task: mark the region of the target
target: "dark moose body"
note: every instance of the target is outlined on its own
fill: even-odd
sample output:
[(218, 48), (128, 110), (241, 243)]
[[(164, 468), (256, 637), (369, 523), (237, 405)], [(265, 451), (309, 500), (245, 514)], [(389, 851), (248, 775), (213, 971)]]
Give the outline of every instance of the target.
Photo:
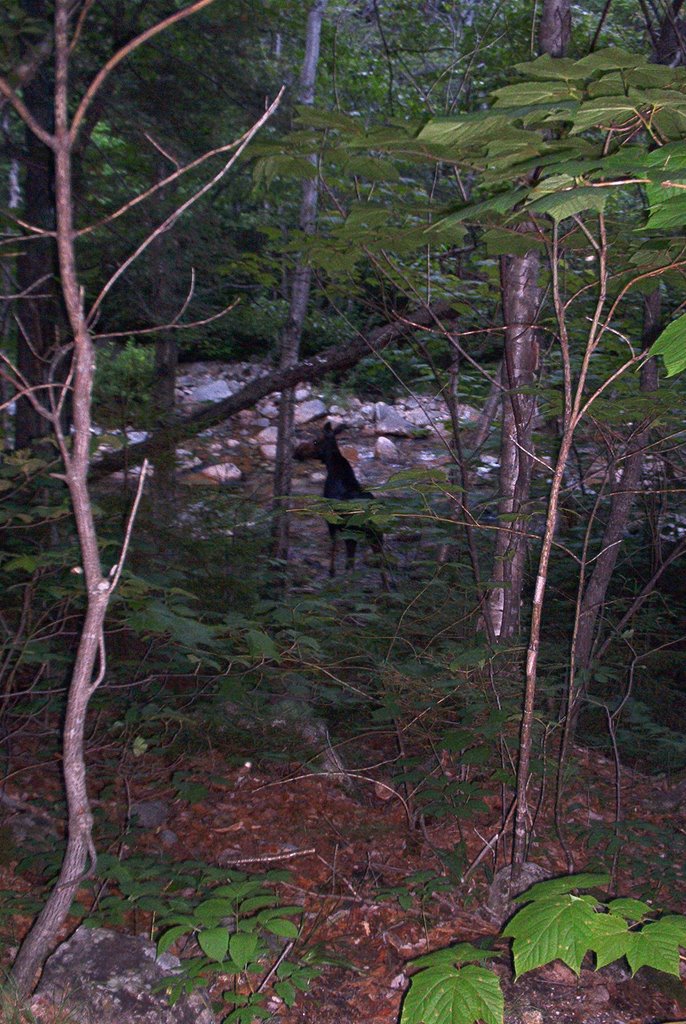
[[(334, 428), (327, 421), (320, 437), (300, 444), (295, 451), (295, 457), (300, 460), (311, 459), (318, 459), (325, 464), (327, 471), (323, 493), (323, 497), (336, 501), (355, 501), (361, 499), (371, 499), (375, 495), (361, 487), (349, 462), (340, 451), (336, 438), (339, 433), (346, 428), (343, 423)], [(358, 539), (364, 537), (377, 552), (382, 552), (382, 533), (370, 526), (357, 526), (352, 523), (329, 523), (327, 523), (331, 540), (331, 549), (329, 571), (330, 576), (335, 576), (337, 543), (339, 534), (343, 531), (346, 550), (346, 569), (353, 569)], [(384, 587), (386, 582), (383, 572)]]

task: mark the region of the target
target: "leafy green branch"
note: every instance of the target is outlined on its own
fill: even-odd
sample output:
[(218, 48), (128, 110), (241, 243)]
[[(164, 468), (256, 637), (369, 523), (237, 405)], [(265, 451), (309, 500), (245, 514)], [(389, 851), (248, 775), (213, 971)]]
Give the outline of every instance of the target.
[[(559, 959), (579, 975), (584, 957), (594, 954), (596, 971), (624, 957), (633, 973), (646, 966), (679, 978), (681, 950), (686, 948), (686, 915), (658, 914), (646, 901), (629, 898), (618, 898), (605, 901), (591, 893), (579, 894), (578, 890), (596, 889), (608, 884), (609, 876), (602, 874), (580, 874), (538, 883), (516, 900), (525, 904), (512, 918), (501, 933), (503, 938), (511, 938), (515, 978)], [(419, 958), (411, 964), (416, 969), (403, 1005), (401, 1024), (504, 1024), (504, 998), (497, 975), (483, 964), (485, 960), (498, 954), (478, 949), (466, 942), (439, 950)]]

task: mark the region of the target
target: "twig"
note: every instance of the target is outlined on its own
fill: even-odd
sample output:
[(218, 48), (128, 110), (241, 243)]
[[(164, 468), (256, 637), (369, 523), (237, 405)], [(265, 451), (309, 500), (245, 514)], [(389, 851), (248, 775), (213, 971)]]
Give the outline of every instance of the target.
[(263, 991), (285, 958), (290, 953), (296, 941), (292, 939), (286, 945), (277, 959), (256, 990), (257, 993)]
[(282, 86), (276, 97), (265, 112), (238, 141), (237, 149), (219, 171), (200, 188), (190, 196), (188, 200), (175, 209), (155, 230), (150, 233), (136, 249), (117, 269), (103, 287), (92, 306), (87, 318), (88, 324), (92, 323), (103, 301), (116, 282), (139, 256), (151, 245), (154, 240), (171, 228), (182, 215), (225, 176), (254, 136), (272, 115), (279, 105), (286, 86)]
[(280, 854), (246, 857), (241, 858), (224, 862), (226, 866), (230, 867), (250, 863), (269, 863), (284, 860), (288, 860), (300, 856), (315, 854), (316, 852), (315, 847), (302, 850), (298, 850)]

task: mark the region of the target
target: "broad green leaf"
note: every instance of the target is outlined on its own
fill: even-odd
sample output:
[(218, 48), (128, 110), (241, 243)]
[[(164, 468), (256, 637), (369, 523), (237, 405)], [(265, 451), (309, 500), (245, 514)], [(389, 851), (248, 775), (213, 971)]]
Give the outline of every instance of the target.
[(639, 932), (634, 933), (632, 948), (627, 951), (627, 959), (631, 969), (634, 973), (643, 966), (648, 966), (675, 976), (680, 977), (680, 948), (686, 947), (686, 919), (681, 916), (673, 915), (645, 925)]
[(392, 181), (399, 181), (400, 175), (396, 167), (388, 160), (383, 160), (369, 156), (360, 155), (352, 157), (346, 162), (344, 169), (345, 173), (361, 177), (371, 182)]
[(549, 54), (545, 54), (531, 62), (516, 64), (515, 69), (525, 75), (545, 79), (562, 80), (566, 81), (586, 77), (587, 73), (585, 69), (578, 70), (578, 63), (570, 58), (551, 57)]
[(470, 943), (459, 943), (457, 945), (437, 950), (411, 961), (412, 968), (421, 968), (450, 965), (454, 966), (481, 961), (486, 958), (497, 956), (495, 952), (478, 948)]
[(578, 889), (601, 888), (609, 884), (610, 876), (606, 874), (594, 873), (580, 873), (582, 874), (562, 876), (537, 883), (516, 898), (516, 902), (521, 903), (553, 895), (569, 893)]
[(248, 631), (246, 635), (246, 639), (249, 652), (252, 657), (259, 658), (265, 658), (271, 660), (279, 660), (279, 653), (278, 649), (270, 637), (262, 631), (253, 629)]
[(547, 81), (527, 81), (505, 86), (493, 92), (496, 110), (501, 107), (515, 107), (532, 104), (553, 103), (559, 101), (565, 101), (570, 99), (570, 90), (567, 84), (551, 80)]
[(273, 934), (282, 937), (296, 939), (299, 934), (299, 928), (295, 923), (289, 920), (281, 918), (274, 918), (264, 923), (264, 927)]
[[(575, 134), (589, 129), (599, 127), (608, 128), (612, 126), (621, 126), (638, 119), (638, 112), (636, 103), (624, 97), (601, 97), (583, 103), (575, 115), (571, 134)], [(644, 110), (649, 104), (643, 104)]]
[(593, 933), (590, 948), (596, 955), (596, 968), (599, 969), (625, 956), (633, 941), (633, 936), (629, 931), (627, 921), (621, 916), (609, 913), (597, 913), (594, 918), (592, 929)]
[(210, 924), (224, 917), (232, 916), (235, 910), (235, 905), (233, 900), (213, 897), (200, 903), (195, 909), (195, 917), (199, 922)]
[(258, 910), (261, 910), (267, 907), (273, 907), (277, 899), (275, 894), (258, 895), (245, 900), (240, 905), (240, 914), (250, 914)]
[(158, 956), (167, 951), (175, 941), (183, 935), (188, 933), (189, 929), (188, 925), (178, 925), (169, 929), (162, 934), (157, 944), (157, 954)]
[(287, 981), (279, 981), (274, 984), (274, 990), (288, 1007), (290, 1007), (294, 1004), (297, 994), (297, 990), (291, 982)]
[(629, 921), (640, 922), (645, 917), (653, 913), (653, 908), (643, 901), (631, 898), (619, 898), (608, 902), (607, 907), (610, 913), (617, 914)]
[(527, 209), (548, 214), (558, 223), (575, 215), (586, 209), (592, 209), (598, 212), (603, 212), (608, 196), (608, 188), (579, 187), (552, 195), (548, 195), (527, 204)]
[(559, 958), (578, 974), (584, 957), (591, 945), (595, 912), (585, 897), (577, 897), (568, 893), (562, 893), (537, 900), (518, 911), (503, 931), (503, 936), (513, 938), (513, 955), (516, 977)]
[(623, 49), (619, 47), (608, 47), (594, 52), (582, 58), (576, 62), (576, 71), (582, 71), (584, 75), (590, 75), (597, 71), (601, 71), (629, 68), (633, 69), (648, 67), (649, 63), (643, 56)]
[[(682, 189), (678, 190), (669, 188), (658, 190), (657, 186), (652, 186), (651, 191), (654, 201), (651, 205), (650, 214), (644, 226), (648, 229), (654, 229), (667, 230), (683, 228), (686, 226), (686, 190)], [(658, 200), (659, 190), (667, 197), (663, 201)], [(667, 193), (676, 193), (668, 197)]]
[(507, 115), (481, 112), (475, 115), (466, 115), (460, 118), (435, 118), (429, 121), (417, 135), (417, 142), (446, 147), (451, 150), (468, 149), (475, 145), (488, 143), (501, 132), (507, 130), (511, 122)]
[(197, 936), (199, 945), (206, 956), (219, 963), (223, 962), (226, 957), (229, 943), (229, 932), (227, 928), (222, 926), (201, 930)]
[(254, 956), (258, 945), (258, 936), (254, 933), (236, 932), (230, 936), (228, 948), (230, 956), (239, 969), (243, 970)]
[(663, 358), (668, 377), (681, 373), (686, 367), (686, 313), (668, 325), (649, 349), (649, 356), (653, 357), (659, 355)]
[(409, 990), (403, 1004), (400, 1024), (474, 1024), (477, 1020), (488, 1024), (502, 1024), (504, 1017), (504, 1001), (498, 978), (495, 974), (482, 967), (468, 965), (459, 969), (448, 966), (438, 966), (420, 972), (412, 978)]

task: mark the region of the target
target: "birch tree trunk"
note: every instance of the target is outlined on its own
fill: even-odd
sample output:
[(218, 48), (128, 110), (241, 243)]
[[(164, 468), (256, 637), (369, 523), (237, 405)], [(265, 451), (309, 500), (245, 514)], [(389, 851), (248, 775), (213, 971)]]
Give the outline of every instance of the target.
[[(568, 354), (562, 356), (565, 366), (565, 408), (563, 437), (550, 491), (549, 503), (536, 580), (526, 661), (523, 709), (520, 728), (519, 757), (517, 770), (515, 819), (512, 852), (512, 876), (515, 880), (520, 866), (526, 860), (529, 824), (528, 793), (534, 723), (538, 656), (543, 606), (563, 475), (573, 440), (574, 424), (571, 396), (571, 383), (568, 370), (569, 361)], [(545, 0), (540, 25), (539, 49), (553, 56), (563, 56), (569, 44), (571, 29), (571, 9), (569, 0)], [(599, 302), (602, 300), (604, 269), (601, 265), (600, 272), (601, 288)], [(562, 330), (561, 345), (567, 346), (566, 332)], [(583, 388), (583, 372), (579, 381), (579, 397)], [(532, 366), (533, 356), (529, 356), (528, 365)], [(508, 370), (508, 375), (512, 380), (512, 371)], [(530, 253), (522, 258), (526, 262)]]
[[(281, 390), (273, 495), (275, 509), (274, 532), (274, 553), (276, 558), (287, 561), (289, 548), (289, 518), (285, 504), (291, 492), (292, 468), (292, 441), (294, 421), (294, 387), (286, 387)], [(286, 369), (298, 361), (302, 332), (308, 307), (311, 281), (311, 269), (301, 257), (297, 261), (292, 278), (289, 316), (282, 338), (279, 369)], [(307, 21), (305, 56), (301, 73), (298, 103), (310, 106), (314, 103), (315, 87), (319, 55), (322, 23), (328, 0), (315, 0), (309, 11)], [(318, 202), (317, 157), (313, 154), (308, 158), (315, 169), (315, 174), (303, 182), (299, 226), (304, 235), (312, 235), (315, 230)]]
[[(488, 611), (494, 636), (501, 641), (511, 639), (519, 633), (521, 600), (527, 545), (527, 507), (529, 503), (534, 456), (532, 438), (536, 406), (535, 396), (530, 392), (538, 372), (539, 352), (536, 324), (541, 296), (538, 280), (540, 262), (537, 248), (533, 248), (522, 256), (504, 256), (501, 260), (501, 286), (503, 317), (505, 331), (503, 373), (504, 388), (500, 454), (499, 509), (500, 524), (497, 536), (492, 578), (503, 585), (494, 587), (488, 602)], [(571, 34), (571, 17), (569, 0), (545, 0), (539, 26), (539, 52), (555, 57), (564, 56)]]

